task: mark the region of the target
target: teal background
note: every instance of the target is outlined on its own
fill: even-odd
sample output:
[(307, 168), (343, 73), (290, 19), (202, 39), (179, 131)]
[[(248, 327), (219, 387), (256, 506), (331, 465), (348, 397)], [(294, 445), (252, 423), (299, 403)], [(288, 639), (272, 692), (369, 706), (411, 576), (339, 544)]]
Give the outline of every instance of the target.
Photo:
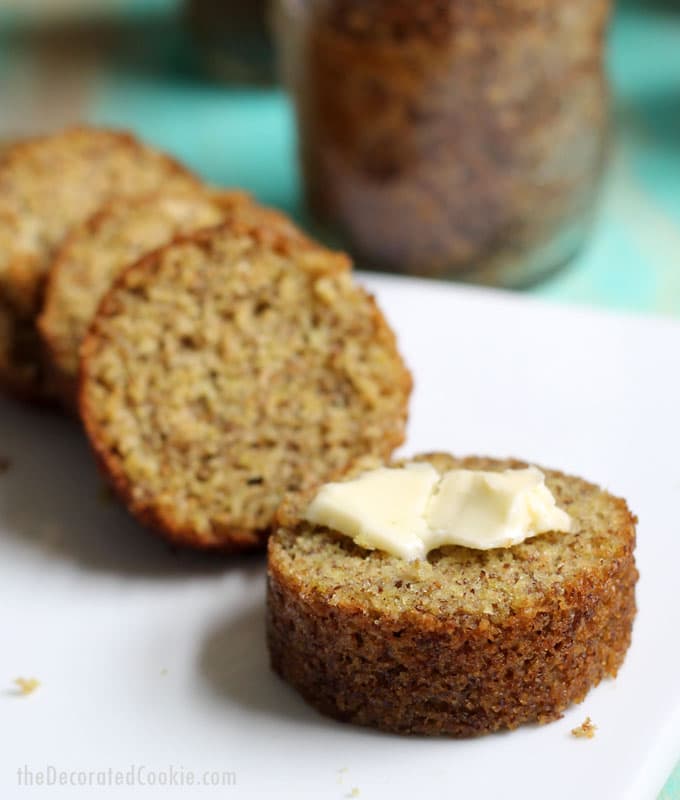
[[(623, 6), (613, 26), (610, 51), (611, 76), (616, 90), (615, 120), (617, 133), (610, 156), (610, 166), (592, 239), (567, 269), (531, 290), (534, 294), (562, 302), (576, 302), (629, 310), (680, 314), (680, 14), (659, 9), (645, 11)], [(128, 125), (183, 156), (212, 181), (247, 187), (263, 200), (285, 208), (297, 216), (302, 213), (294, 141), (294, 127), (288, 102), (277, 90), (260, 89), (241, 90), (198, 84), (178, 74), (173, 81), (154, 74), (117, 73), (107, 76), (102, 82), (90, 112), (97, 121)], [(178, 42), (168, 55), (170, 63), (181, 62), (181, 47)]]
[[(618, 7), (610, 37), (609, 63), (615, 94), (615, 136), (595, 228), (589, 243), (566, 269), (528, 291), (555, 301), (676, 315), (680, 315), (680, 5), (669, 0), (622, 1)], [(254, 192), (261, 200), (277, 205), (299, 217), (302, 213), (294, 141), (294, 125), (287, 99), (276, 88), (228, 86), (206, 80), (190, 41), (173, 16), (178, 0), (111, 0), (116, 11), (116, 36), (106, 38), (107, 21), (100, 19), (82, 34), (91, 42), (102, 37), (101, 56), (95, 67), (91, 58), (84, 67), (91, 71), (77, 115), (99, 122), (127, 126), (181, 156), (212, 182), (242, 186)], [(16, 86), (35, 68), (35, 53), (46, 38), (31, 34), (40, 16), (27, 25), (26, 14), (3, 12), (0, 0), (0, 26), (4, 20), (5, 36), (0, 35), (0, 88)], [(0, 106), (0, 131), (8, 128), (7, 109)], [(101, 15), (106, 3), (88, 9)]]
[[(589, 243), (566, 269), (529, 290), (531, 294), (562, 303), (577, 303), (617, 309), (680, 316), (680, 4), (658, 0), (619, 3), (610, 35), (609, 66), (615, 93), (615, 136), (595, 227)], [(72, 68), (68, 79), (82, 84), (73, 101), (76, 115), (97, 122), (133, 128), (143, 136), (177, 154), (214, 183), (244, 187), (264, 201), (280, 207), (299, 217), (303, 214), (296, 161), (294, 123), (288, 102), (277, 88), (228, 86), (204, 80), (196, 53), (176, 20), (176, 0), (117, 0), (115, 20), (97, 20), (83, 31), (96, 45), (84, 62), (85, 77)], [(69, 63), (68, 39), (55, 49), (39, 15), (27, 20), (26, 13), (10, 12), (0, 3), (0, 132), (5, 133), (43, 123), (40, 111), (30, 105), (30, 75), (36, 76), (38, 88), (54, 64)], [(680, 763), (660, 794), (661, 800), (680, 800)], [(63, 113), (57, 102), (53, 115)], [(106, 26), (115, 27), (112, 38)], [(45, 60), (45, 47), (52, 57)]]

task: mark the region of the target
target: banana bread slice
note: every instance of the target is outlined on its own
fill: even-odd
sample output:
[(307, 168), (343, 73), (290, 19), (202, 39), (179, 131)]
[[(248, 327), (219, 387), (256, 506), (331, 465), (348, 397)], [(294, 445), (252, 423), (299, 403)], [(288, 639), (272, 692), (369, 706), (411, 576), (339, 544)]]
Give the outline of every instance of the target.
[(71, 227), (83, 221), (105, 202), (116, 196), (127, 197), (164, 188), (197, 186), (198, 180), (171, 158), (145, 145), (128, 133), (81, 127), (46, 136), (15, 142), (8, 146), (0, 159), (0, 305), (3, 311), (2, 337), (0, 341), (0, 384), (17, 394), (38, 399), (49, 393), (41, 368), (40, 340), (34, 328), (36, 317), (41, 307), (45, 278), (56, 250)]
[(394, 335), (370, 295), (355, 284), (348, 259), (269, 224), (235, 220), (178, 240), (143, 259), (120, 275), (105, 297), (81, 348), (80, 409), (88, 436), (104, 472), (134, 516), (176, 543), (202, 548), (232, 550), (262, 547), (276, 510), (285, 492), (315, 486), (365, 453), (385, 458), (403, 441), (411, 379), (398, 352)]
[[(552, 721), (607, 676), (615, 676), (629, 646), (635, 611), (635, 586), (638, 575), (634, 560), (635, 520), (624, 501), (579, 478), (545, 470), (547, 486), (575, 523), (573, 533), (546, 533), (510, 548), (484, 551), (450, 545), (430, 552), (426, 560), (410, 563), (386, 553), (362, 549), (349, 538), (327, 528), (315, 527), (302, 518), (311, 493), (287, 497), (278, 512), (276, 528), (268, 544), (268, 592), (267, 635), (273, 668), (320, 711), (339, 719), (398, 733), (473, 736), (527, 723)], [(494, 470), (527, 467), (522, 462), (432, 454), (415, 459), (429, 462), (440, 472), (455, 468)]]
[(52, 370), (54, 384), (66, 406), (71, 409), (76, 401), (80, 344), (102, 298), (117, 275), (148, 252), (169, 243), (176, 236), (214, 225), (236, 213), (253, 214), (257, 208), (245, 194), (234, 192), (212, 193), (199, 188), (190, 192), (163, 192), (112, 201), (70, 232), (57, 254), (48, 277), (43, 309), (38, 319), (38, 328), (45, 347), (48, 365)]

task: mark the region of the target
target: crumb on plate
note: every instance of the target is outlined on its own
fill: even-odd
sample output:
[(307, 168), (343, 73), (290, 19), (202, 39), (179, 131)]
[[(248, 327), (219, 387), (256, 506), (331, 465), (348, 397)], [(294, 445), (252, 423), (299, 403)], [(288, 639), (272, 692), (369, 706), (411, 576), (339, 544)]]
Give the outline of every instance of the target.
[(40, 685), (40, 681), (35, 678), (29, 678), (17, 677), (14, 682), (17, 687), (20, 695), (24, 696), (32, 694)]
[(590, 739), (594, 738), (597, 728), (591, 721), (590, 717), (586, 717), (583, 723), (579, 726), (571, 730), (572, 735), (577, 738), (583, 738)]

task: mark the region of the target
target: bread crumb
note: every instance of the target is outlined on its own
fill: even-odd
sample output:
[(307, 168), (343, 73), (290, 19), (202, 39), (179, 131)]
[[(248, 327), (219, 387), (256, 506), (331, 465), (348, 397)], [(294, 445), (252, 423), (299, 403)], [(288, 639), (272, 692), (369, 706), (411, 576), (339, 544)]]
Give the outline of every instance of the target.
[(161, 676), (165, 676), (169, 673), (168, 672), (167, 668), (162, 668), (160, 672)]
[(10, 469), (11, 465), (11, 460), (6, 457), (0, 456), (0, 476), (6, 472)]
[(353, 787), (349, 795), (350, 798), (355, 798), (359, 797), (360, 792), (358, 788), (357, 787)]
[(17, 677), (14, 682), (17, 687), (18, 687), (20, 695), (25, 696), (32, 694), (40, 686), (40, 682), (35, 678), (27, 678)]
[(586, 717), (583, 723), (579, 726), (571, 730), (572, 735), (577, 738), (583, 738), (590, 739), (594, 738), (597, 728), (591, 721), (590, 717)]

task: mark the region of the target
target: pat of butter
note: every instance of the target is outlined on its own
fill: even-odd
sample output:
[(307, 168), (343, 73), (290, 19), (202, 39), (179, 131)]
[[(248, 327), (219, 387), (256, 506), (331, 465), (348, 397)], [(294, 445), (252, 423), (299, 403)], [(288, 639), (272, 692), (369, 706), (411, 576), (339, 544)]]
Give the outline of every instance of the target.
[(548, 531), (569, 532), (572, 521), (566, 512), (558, 508), (541, 471), (534, 467), (496, 472), (469, 470), (451, 470), (441, 474), (429, 464), (414, 462), (400, 468), (380, 468), (368, 471), (348, 481), (324, 484), (306, 510), (305, 520), (331, 528), (350, 537), (359, 545), (367, 549), (379, 549), (408, 560), (423, 559), (429, 551), (445, 545), (458, 545), (481, 550), (511, 546)]

